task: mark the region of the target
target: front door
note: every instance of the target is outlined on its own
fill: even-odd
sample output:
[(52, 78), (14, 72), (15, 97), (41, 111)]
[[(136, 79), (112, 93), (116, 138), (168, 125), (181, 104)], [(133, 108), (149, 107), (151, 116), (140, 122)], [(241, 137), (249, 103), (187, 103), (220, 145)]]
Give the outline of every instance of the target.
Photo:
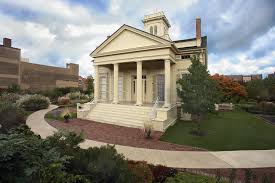
[[(136, 76), (133, 76), (132, 82), (132, 86), (131, 97), (132, 101), (136, 102), (137, 86), (137, 81)], [(146, 92), (147, 88), (146, 83), (147, 85), (146, 80), (146, 75), (143, 75), (142, 78), (142, 99), (144, 103), (146, 100)]]

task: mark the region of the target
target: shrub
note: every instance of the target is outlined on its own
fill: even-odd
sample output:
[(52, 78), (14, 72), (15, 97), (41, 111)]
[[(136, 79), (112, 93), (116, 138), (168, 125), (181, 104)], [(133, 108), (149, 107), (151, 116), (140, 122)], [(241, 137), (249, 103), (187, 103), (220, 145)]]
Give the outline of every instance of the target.
[(275, 104), (271, 102), (260, 102), (257, 106), (257, 107), (260, 111), (264, 111), (262, 112), (268, 114), (273, 112), (274, 114), (275, 112)]
[(240, 105), (241, 108), (248, 112), (253, 113), (260, 114), (275, 115), (275, 104), (271, 102), (265, 102), (263, 101), (257, 104), (252, 104), (254, 103), (248, 104), (244, 104)]
[(75, 104), (75, 102), (80, 102), (84, 100), (85, 101), (89, 100), (90, 99), (89, 95), (86, 95), (80, 92), (71, 92), (67, 94), (66, 97), (68, 97), (72, 102), (73, 100)]
[(103, 146), (99, 148), (95, 147), (86, 149), (87, 150), (80, 149), (73, 155), (74, 157), (71, 162), (69, 169), (73, 170), (73, 174), (83, 174), (87, 176), (91, 181), (96, 182), (110, 182), (123, 183), (134, 182), (134, 174), (128, 170), (128, 164), (123, 155), (118, 154), (114, 146), (106, 145), (108, 146)]
[(2, 93), (0, 97), (0, 101), (5, 101), (13, 103), (16, 103), (17, 100), (19, 100), (20, 96), (19, 94), (13, 93), (8, 93), (4, 92), (6, 93)]
[[(215, 178), (214, 178), (200, 175), (188, 173), (179, 173), (173, 177), (171, 177), (167, 178), (167, 179), (166, 183), (180, 183), (178, 182), (183, 183), (216, 183), (216, 182)], [(225, 183), (227, 181), (221, 181), (221, 183)]]
[(9, 86), (7, 90), (8, 93), (20, 93), (21, 90), (19, 85), (15, 84), (13, 84)]
[(135, 175), (135, 179), (134, 182), (141, 182), (148, 183), (152, 183), (153, 179), (153, 176), (148, 164), (146, 162), (142, 161), (137, 162), (133, 161), (128, 161), (128, 166), (131, 172)]
[(48, 108), (50, 104), (50, 102), (48, 98), (44, 96), (36, 94), (34, 95), (26, 95), (20, 98), (17, 102), (18, 107), (20, 107), (26, 110), (27, 111), (35, 111)]
[(94, 147), (95, 148), (82, 149), (79, 147), (79, 143), (84, 141), (83, 135), (72, 132), (62, 131), (51, 136), (47, 138), (47, 142), (56, 148), (62, 155), (66, 155), (72, 157), (72, 158), (66, 167), (72, 175), (83, 175), (93, 182), (119, 182), (123, 183), (134, 182), (135, 178), (133, 173), (128, 169), (128, 164), (123, 155), (117, 153), (116, 149), (112, 146), (109, 145), (105, 146), (101, 146), (100, 148)]
[(151, 120), (147, 121), (147, 119), (144, 123), (144, 129), (145, 137), (146, 139), (150, 139), (151, 138), (151, 134), (153, 130), (153, 124)]
[(245, 183), (251, 183), (252, 179), (252, 175), (253, 173), (251, 169), (245, 169)]
[(15, 127), (25, 123), (25, 111), (24, 111), (21, 109), (16, 107), (16, 105), (6, 101), (0, 101), (0, 126), (1, 124), (0, 132), (6, 133), (8, 130)]
[(70, 120), (68, 119), (72, 117), (72, 115), (69, 110), (68, 108), (65, 108), (61, 114), (60, 118), (61, 116), (64, 120), (65, 118), (66, 123), (67, 122)]
[(49, 98), (50, 98), (50, 100), (54, 103), (56, 103), (59, 97), (65, 96), (66, 95), (71, 92), (75, 92), (80, 90), (78, 88), (74, 88), (66, 87), (64, 88), (57, 88), (41, 91), (39, 92), (40, 94), (45, 96)]
[(236, 178), (236, 169), (232, 169), (229, 176), (229, 183), (234, 183)]
[(81, 93), (79, 92), (71, 92), (67, 94), (67, 97), (69, 97), (69, 99), (73, 100), (80, 99)]
[(161, 165), (153, 166), (155, 165), (150, 165), (150, 168), (153, 175), (153, 182), (157, 182), (164, 183), (167, 178), (168, 177), (172, 177), (172, 176), (176, 175), (177, 171), (176, 169), (167, 167)]
[(66, 105), (70, 104), (70, 98), (69, 98), (65, 96), (61, 97), (59, 97), (58, 100), (58, 105)]
[(71, 158), (65, 155), (61, 155), (56, 149), (56, 148), (49, 143), (38, 136), (31, 132), (29, 128), (25, 126), (20, 126), (20, 128), (9, 131), (9, 133), (0, 135), (0, 145), (1, 149), (0, 158), (0, 182), (41, 182), (45, 183), (52, 182), (65, 182), (76, 183), (89, 182), (84, 176), (71, 174), (66, 171), (66, 165)]

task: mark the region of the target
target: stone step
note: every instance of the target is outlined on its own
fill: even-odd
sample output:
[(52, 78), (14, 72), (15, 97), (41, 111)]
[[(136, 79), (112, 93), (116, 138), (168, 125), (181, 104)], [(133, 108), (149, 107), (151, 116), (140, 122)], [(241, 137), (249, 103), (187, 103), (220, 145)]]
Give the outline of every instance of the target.
[(147, 107), (130, 105), (110, 104), (98, 103), (89, 113), (87, 116), (87, 119), (91, 120), (105, 123), (118, 125), (123, 126), (138, 128), (143, 128), (144, 124), (144, 123), (147, 119), (148, 121), (149, 115), (152, 109), (151, 107)]
[(95, 116), (89, 116), (89, 119), (97, 122), (101, 122), (111, 124), (122, 126), (137, 128), (143, 128), (143, 123), (141, 123), (138, 121), (130, 121), (128, 120), (126, 121), (122, 119), (116, 118), (112, 118), (112, 120), (111, 120), (108, 118), (100, 116), (101, 117)]
[(88, 117), (93, 116), (103, 117), (107, 117), (111, 119), (114, 118), (125, 119), (130, 120), (141, 121), (143, 122), (148, 119), (148, 116), (135, 116), (131, 114), (125, 115), (120, 114), (116, 113), (111, 113), (107, 112), (109, 113), (99, 112), (93, 112), (89, 114)]
[(103, 106), (107, 108), (114, 108), (133, 109), (138, 110), (136, 109), (141, 110), (146, 110), (144, 111), (148, 110), (151, 110), (152, 108), (153, 107), (143, 106), (128, 105), (116, 104), (110, 104), (98, 103), (97, 105), (98, 107)]
[(129, 114), (138, 115), (147, 116), (149, 115), (151, 111), (144, 111), (134, 110), (118, 109), (113, 109), (99, 108), (95, 108), (91, 111), (94, 112), (98, 112), (113, 113), (118, 113), (123, 115), (125, 114)]

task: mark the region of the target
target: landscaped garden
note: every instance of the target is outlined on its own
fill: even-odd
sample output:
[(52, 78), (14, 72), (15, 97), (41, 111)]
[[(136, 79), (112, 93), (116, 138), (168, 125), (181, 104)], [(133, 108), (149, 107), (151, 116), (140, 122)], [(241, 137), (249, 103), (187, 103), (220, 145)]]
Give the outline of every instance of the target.
[(275, 133), (275, 126), (265, 122), (265, 121), (254, 116), (254, 115), (241, 110), (234, 110), (236, 111), (221, 112), (217, 114), (209, 114), (201, 123), (201, 129), (207, 133), (203, 136), (195, 136), (190, 133), (196, 126), (197, 124), (193, 122), (183, 121), (179, 121), (173, 126), (169, 128), (166, 132), (161, 138), (161, 140), (173, 143), (187, 145), (216, 151), (233, 150), (274, 149), (275, 147), (274, 135)]
[[(197, 62), (194, 64), (199, 70), (193, 67), (193, 74), (186, 79), (181, 81), (183, 92), (178, 91), (185, 102), (182, 107), (184, 111), (194, 114), (191, 121), (179, 121), (173, 126), (168, 129), (165, 133), (157, 132), (150, 133), (151, 137), (147, 139), (143, 130), (124, 127), (76, 119), (76, 102), (88, 102), (92, 97), (72, 88), (59, 88), (49, 91), (38, 92), (34, 94), (18, 93), (11, 91), (4, 92), (0, 96), (0, 182), (67, 182), (71, 183), (102, 182), (149, 182), (158, 182), (165, 183), (182, 182), (211, 183), (218, 182), (222, 183), (238, 181), (250, 183), (269, 183), (274, 182), (275, 168), (249, 169), (177, 169), (152, 165), (145, 162), (129, 161), (112, 146), (104, 146), (97, 148), (80, 149), (79, 143), (83, 142), (85, 132), (85, 138), (111, 143), (138, 147), (168, 150), (216, 150), (275, 149), (274, 137), (275, 131), (275, 126), (258, 117), (268, 114), (272, 117), (274, 105), (271, 101), (265, 102), (257, 96), (253, 98), (253, 104), (247, 102), (246, 93), (244, 87), (231, 81), (227, 81), (222, 93), (216, 93), (218, 89), (217, 83), (213, 82), (203, 66)], [(59, 129), (70, 129), (76, 132), (62, 131), (44, 139), (30, 131), (28, 127), (24, 126), (26, 118), (32, 112), (49, 107), (50, 101), (60, 107), (46, 114), (45, 117), (50, 124)], [(218, 112), (214, 111), (214, 104), (219, 101), (226, 102), (234, 102), (236, 107), (233, 111)], [(217, 80), (223, 81), (222, 77), (216, 76)], [(264, 99), (272, 100), (272, 96)], [(235, 86), (229, 90), (228, 86)], [(223, 99), (218, 101), (219, 95)], [(204, 87), (200, 86), (201, 81)]]

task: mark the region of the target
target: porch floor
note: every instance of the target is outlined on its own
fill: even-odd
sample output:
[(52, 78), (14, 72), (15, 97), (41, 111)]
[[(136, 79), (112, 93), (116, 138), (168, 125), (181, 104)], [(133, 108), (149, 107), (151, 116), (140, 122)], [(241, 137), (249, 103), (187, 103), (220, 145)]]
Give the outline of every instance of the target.
[[(119, 103), (115, 105), (128, 105), (135, 106), (136, 102), (126, 101), (119, 101)], [(144, 104), (140, 107), (153, 107), (154, 105), (154, 103), (142, 103)], [(157, 108), (163, 108), (164, 102), (163, 103), (162, 101), (158, 103)], [(101, 102), (97, 102), (100, 103), (112, 104), (112, 101), (99, 101)]]

